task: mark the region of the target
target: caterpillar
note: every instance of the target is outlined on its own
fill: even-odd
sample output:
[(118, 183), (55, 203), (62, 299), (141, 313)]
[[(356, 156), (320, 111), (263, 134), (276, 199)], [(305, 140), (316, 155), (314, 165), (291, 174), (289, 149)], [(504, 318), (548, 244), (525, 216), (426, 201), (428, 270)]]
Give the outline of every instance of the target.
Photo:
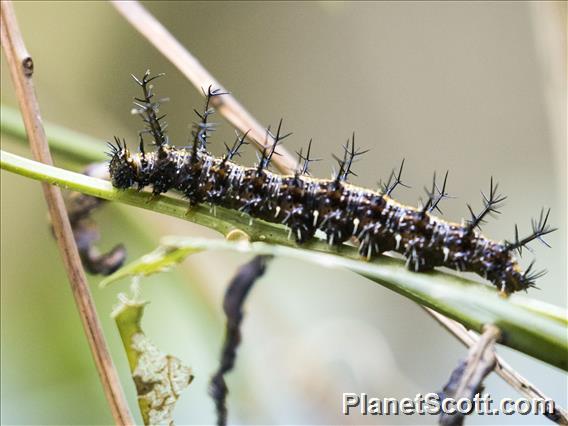
[[(355, 148), (355, 133), (343, 147), (343, 156), (335, 158), (339, 166), (331, 179), (311, 178), (308, 165), (317, 159), (311, 158), (311, 139), (305, 155), (299, 150), (299, 166), (293, 175), (281, 175), (268, 170), (276, 148), (290, 133), (282, 135), (282, 119), (274, 135), (267, 129), (274, 141), (271, 146), (263, 149), (255, 167), (244, 167), (234, 162), (241, 147), (247, 144), (247, 133), (237, 136), (232, 146), (225, 144), (227, 151), (223, 157), (215, 157), (207, 151), (207, 143), (214, 126), (208, 119), (215, 112), (211, 105), (213, 98), (227, 94), (210, 87), (205, 93), (206, 100), (203, 112), (195, 111), (199, 119), (192, 132), (192, 144), (179, 148), (170, 144), (163, 115), (159, 116), (160, 101), (154, 99), (152, 81), (163, 74), (152, 76), (148, 70), (141, 78), (133, 77), (142, 90), (143, 97), (135, 99), (135, 112), (142, 116), (145, 126), (139, 135), (139, 152), (134, 153), (129, 150), (124, 139), (114, 138), (114, 143), (109, 143), (109, 169), (112, 185), (119, 189), (152, 187), (152, 197), (171, 190), (179, 191), (191, 204), (206, 203), (236, 210), (267, 222), (284, 224), (299, 245), (313, 238), (317, 230), (323, 232), (329, 245), (338, 245), (350, 240), (357, 242), (360, 255), (368, 260), (390, 250), (405, 256), (407, 268), (420, 273), (442, 266), (460, 271), (473, 272), (489, 281), (505, 295), (535, 286), (535, 281), (546, 272), (533, 270), (534, 261), (523, 271), (514, 255), (536, 239), (549, 246), (542, 238), (555, 230), (548, 225), (549, 211), (541, 210), (539, 219), (532, 222), (532, 234), (520, 239), (516, 224), (514, 241), (494, 241), (482, 235), (480, 229), (486, 218), (496, 213), (506, 197), (499, 195), (491, 177), (489, 195), (483, 194), (483, 208), (478, 214), (468, 205), (471, 218), (461, 224), (444, 221), (432, 213), (448, 195), (446, 191), (447, 172), (442, 185), (438, 185), (435, 174), (431, 190), (427, 191), (428, 199), (420, 208), (410, 207), (395, 201), (391, 196), (396, 187), (405, 185), (401, 179), (404, 160), (398, 172), (392, 172), (388, 181), (377, 191), (356, 186), (348, 182), (354, 161), (365, 152)], [(145, 152), (144, 134), (151, 134), (156, 151)]]

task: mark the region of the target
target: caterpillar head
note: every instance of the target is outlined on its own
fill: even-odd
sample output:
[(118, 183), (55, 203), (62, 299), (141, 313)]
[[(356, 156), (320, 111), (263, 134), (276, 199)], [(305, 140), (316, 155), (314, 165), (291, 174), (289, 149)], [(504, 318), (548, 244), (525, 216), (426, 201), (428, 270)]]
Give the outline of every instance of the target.
[(121, 142), (116, 136), (115, 139), (116, 145), (108, 143), (110, 150), (107, 154), (111, 157), (109, 164), (109, 173), (111, 178), (111, 182), (114, 187), (121, 189), (126, 189), (132, 187), (136, 181), (137, 171), (137, 166), (135, 160), (126, 146), (125, 140)]
[(533, 262), (524, 272), (510, 249), (504, 244), (500, 242), (494, 242), (486, 246), (483, 264), (485, 273), (492, 282), (500, 289), (503, 294), (508, 294), (522, 290), (526, 290), (531, 287), (535, 287), (535, 281), (543, 275), (545, 271), (533, 271)]

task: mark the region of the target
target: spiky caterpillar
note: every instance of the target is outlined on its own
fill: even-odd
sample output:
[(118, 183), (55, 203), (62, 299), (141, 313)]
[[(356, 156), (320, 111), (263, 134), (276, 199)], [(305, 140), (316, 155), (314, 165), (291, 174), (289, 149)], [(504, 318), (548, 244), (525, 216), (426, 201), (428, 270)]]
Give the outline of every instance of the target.
[[(299, 245), (313, 238), (316, 230), (323, 231), (330, 245), (339, 245), (350, 239), (357, 240), (360, 254), (368, 259), (387, 251), (395, 251), (406, 257), (408, 267), (418, 272), (444, 266), (461, 271), (473, 272), (485, 278), (507, 294), (534, 286), (534, 281), (541, 276), (542, 272), (532, 272), (532, 265), (523, 272), (514, 255), (515, 250), (520, 250), (528, 243), (553, 231), (547, 226), (548, 213), (542, 213), (539, 222), (533, 222), (533, 234), (520, 240), (516, 231), (515, 242), (496, 242), (485, 237), (476, 229), (487, 215), (497, 212), (497, 207), (505, 198), (498, 195), (492, 181), (489, 198), (484, 195), (484, 209), (478, 215), (469, 207), (473, 219), (463, 225), (444, 221), (430, 213), (445, 195), (445, 180), (441, 190), (437, 187), (435, 179), (427, 202), (421, 209), (403, 205), (390, 198), (393, 189), (400, 183), (400, 171), (393, 184), (389, 183), (379, 192), (355, 186), (347, 182), (355, 157), (363, 153), (355, 150), (354, 136), (344, 148), (344, 157), (338, 160), (339, 170), (333, 179), (317, 179), (310, 177), (308, 171), (310, 146), (306, 157), (299, 153), (303, 164), (294, 175), (280, 175), (267, 170), (277, 144), (288, 135), (280, 136), (281, 121), (271, 148), (263, 151), (257, 167), (244, 167), (232, 161), (241, 146), (245, 144), (246, 134), (238, 138), (225, 156), (218, 158), (207, 152), (206, 145), (212, 126), (207, 119), (214, 111), (210, 107), (211, 98), (223, 94), (210, 89), (206, 94), (207, 102), (199, 122), (195, 127), (192, 146), (185, 148), (177, 148), (169, 143), (161, 117), (157, 116), (159, 103), (154, 101), (150, 81), (154, 78), (147, 72), (142, 79), (135, 79), (144, 91), (144, 99), (136, 99), (137, 111), (143, 116), (146, 126), (140, 137), (140, 152), (132, 154), (124, 142), (115, 137), (116, 145), (111, 144), (109, 171), (114, 187), (124, 189), (136, 186), (140, 189), (151, 184), (154, 196), (172, 189), (182, 193), (191, 204), (209, 203), (244, 212), (255, 218), (286, 225)], [(151, 133), (157, 151), (144, 152), (143, 133)]]

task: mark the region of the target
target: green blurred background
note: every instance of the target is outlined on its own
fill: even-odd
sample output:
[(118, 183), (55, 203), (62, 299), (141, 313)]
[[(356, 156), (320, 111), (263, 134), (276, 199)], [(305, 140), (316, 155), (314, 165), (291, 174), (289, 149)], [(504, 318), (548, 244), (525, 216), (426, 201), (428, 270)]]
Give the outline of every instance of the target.
[[(286, 128), (295, 133), (285, 144), (293, 152), (314, 138), (316, 156), (326, 159), (314, 165), (315, 175), (329, 175), (332, 155), (355, 129), (360, 146), (372, 149), (356, 166), (356, 184), (373, 187), (406, 157), (406, 179), (413, 189), (396, 191), (399, 200), (415, 205), (434, 170), (450, 170), (449, 191), (459, 198), (443, 202), (444, 215), (454, 221), (466, 216), (466, 201), (480, 207), (480, 192), (494, 175), (509, 198), (501, 216), (485, 225), (484, 233), (496, 238), (511, 238), (515, 222), (525, 232), (542, 205), (552, 207), (551, 222), (560, 229), (548, 239), (553, 248), (536, 247), (537, 265), (550, 270), (530, 296), (566, 307), (566, 47), (565, 42), (566, 4), (541, 2), (367, 3), (147, 2), (148, 9), (266, 126), (284, 117)], [(342, 417), (341, 392), (364, 392), (377, 397), (411, 397), (439, 390), (466, 350), (413, 303), (352, 273), (333, 271), (284, 259), (276, 259), (249, 299), (237, 369), (229, 375), (229, 421), (233, 424), (367, 423), (394, 424), (436, 423), (436, 417)], [(1, 194), (2, 424), (107, 424), (112, 422), (91, 358), (56, 246), (48, 228), (44, 200), (38, 183), (2, 171)], [(104, 141), (118, 134), (135, 146), (141, 122), (129, 114), (132, 96), (139, 95), (129, 73), (141, 74), (148, 68), (168, 75), (157, 83), (158, 94), (172, 99), (164, 106), (174, 144), (186, 142), (195, 107), (203, 104), (199, 94), (184, 77), (105, 2), (43, 2), (15, 2), (15, 9), (29, 50), (34, 57), (36, 89), (45, 119), (98, 138), (104, 151)], [(142, 281), (142, 297), (151, 301), (142, 326), (157, 345), (193, 367), (196, 379), (179, 401), (175, 414), (177, 424), (214, 423), (214, 407), (207, 395), (208, 381), (216, 366), (223, 335), (222, 296), (228, 280), (246, 259), (234, 253), (196, 254), (177, 269)], [(124, 241), (131, 260), (153, 249), (162, 235), (218, 235), (189, 223), (122, 206), (107, 206), (97, 216), (103, 235), (102, 248)], [(97, 289), (98, 277), (89, 278), (106, 334), (132, 408), (136, 414), (135, 392), (115, 325), (109, 316), (119, 291), (127, 291), (127, 283), (103, 290)], [(511, 364), (561, 404), (567, 405), (567, 379), (565, 373), (503, 347), (498, 350)], [(546, 424), (545, 418), (529, 416), (473, 417), (468, 424)], [(493, 374), (485, 384), (494, 399), (518, 395)], [(2, 104), (18, 106), (2, 56)], [(212, 138), (211, 150), (220, 155), (223, 141), (232, 141), (232, 129), (225, 123)], [(2, 136), (2, 149), (30, 157), (26, 145)], [(242, 160), (247, 165), (256, 161), (251, 148)], [(57, 158), (57, 165), (78, 168)]]

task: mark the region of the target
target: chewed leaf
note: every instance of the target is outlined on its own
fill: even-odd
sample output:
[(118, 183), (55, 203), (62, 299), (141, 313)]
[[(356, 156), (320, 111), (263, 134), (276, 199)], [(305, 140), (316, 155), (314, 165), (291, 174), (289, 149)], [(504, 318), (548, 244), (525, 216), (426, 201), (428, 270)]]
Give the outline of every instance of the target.
[(163, 353), (146, 337), (141, 328), (141, 323), (145, 302), (127, 300), (123, 299), (113, 313), (128, 359), (132, 375), (136, 388), (140, 411), (145, 425), (173, 425), (173, 411), (182, 391), (190, 384), (193, 379), (192, 371), (174, 356)]
[(185, 247), (181, 249), (168, 246), (160, 246), (155, 250), (147, 254), (135, 261), (127, 265), (101, 281), (99, 285), (102, 288), (114, 282), (127, 277), (140, 276), (145, 276), (169, 270), (173, 266), (183, 261), (187, 256), (204, 250), (204, 248)]

